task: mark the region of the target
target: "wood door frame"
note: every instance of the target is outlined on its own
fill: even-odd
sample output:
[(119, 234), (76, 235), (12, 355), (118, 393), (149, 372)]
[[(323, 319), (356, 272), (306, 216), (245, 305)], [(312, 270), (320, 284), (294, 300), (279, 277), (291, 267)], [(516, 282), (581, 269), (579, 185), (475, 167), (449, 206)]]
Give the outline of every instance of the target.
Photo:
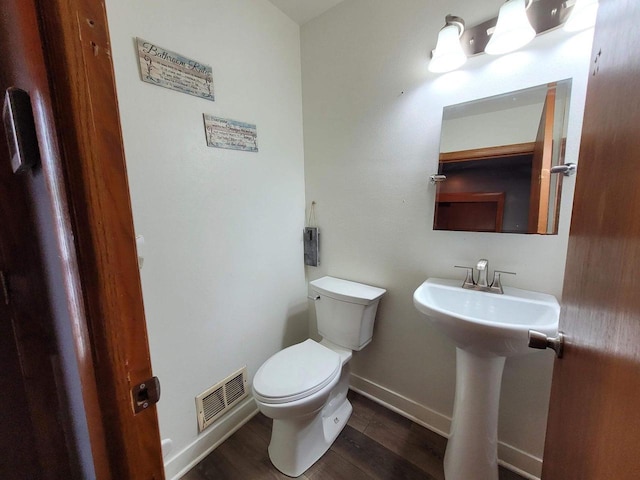
[(523, 143), (473, 149), (440, 153), (439, 160), (440, 163), (460, 162), (484, 160), (500, 158), (517, 157), (519, 156), (533, 154), (535, 147), (535, 142)]
[(38, 0), (44, 44), (62, 46), (46, 51), (59, 129), (63, 134), (59, 138), (64, 160), (62, 166), (65, 177), (82, 283), (93, 356), (92, 360), (100, 390), (100, 401), (102, 426), (108, 439), (109, 465), (114, 478), (159, 479), (164, 477), (156, 410), (155, 405), (136, 415), (132, 407), (131, 388), (152, 376), (133, 224), (106, 14), (104, 3), (98, 0)]
[[(548, 87), (536, 140), (532, 163), (531, 188), (529, 211), (528, 233), (548, 234), (549, 202), (551, 183), (550, 174), (553, 158), (553, 141), (556, 95), (556, 83), (550, 83)], [(558, 185), (562, 182), (560, 178)]]
[(42, 51), (51, 101), (44, 116), (35, 120), (45, 128), (38, 132), (40, 145), (46, 145), (50, 155), (42, 155), (42, 168), (46, 175), (56, 221), (55, 229), (69, 281), (65, 286), (70, 303), (75, 300), (75, 315), (72, 319), (77, 362), (82, 380), (84, 402), (95, 470), (98, 479), (164, 479), (164, 474), (155, 404), (137, 414), (133, 410), (132, 388), (152, 376), (129, 193), (104, 2), (99, 0), (28, 0), (37, 17), (41, 43), (25, 47)]

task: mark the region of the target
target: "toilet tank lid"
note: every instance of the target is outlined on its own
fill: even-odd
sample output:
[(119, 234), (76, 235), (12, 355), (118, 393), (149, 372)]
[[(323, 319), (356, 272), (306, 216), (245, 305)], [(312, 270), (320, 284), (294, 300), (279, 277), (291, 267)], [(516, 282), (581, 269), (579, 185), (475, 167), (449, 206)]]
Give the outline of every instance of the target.
[(380, 298), (386, 291), (385, 289), (333, 277), (327, 276), (310, 282), (311, 287), (314, 292), (336, 299), (352, 303), (367, 305), (372, 303)]

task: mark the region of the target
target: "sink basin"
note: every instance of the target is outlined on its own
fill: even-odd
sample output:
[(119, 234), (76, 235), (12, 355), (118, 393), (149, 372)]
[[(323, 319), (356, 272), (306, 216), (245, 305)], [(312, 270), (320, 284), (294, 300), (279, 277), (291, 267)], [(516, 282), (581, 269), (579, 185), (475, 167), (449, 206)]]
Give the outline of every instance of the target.
[(551, 295), (508, 287), (504, 287), (504, 295), (461, 288), (461, 281), (432, 278), (426, 281), (415, 291), (413, 299), (416, 308), (427, 317), (460, 348), (480, 356), (502, 356), (507, 357), (524, 354), (532, 351), (528, 347), (528, 329), (534, 329), (551, 337), (557, 334), (560, 307), (555, 297)]
[(467, 480), (471, 479), (498, 480), (497, 436), (499, 400), (503, 368), (507, 357), (521, 355), (531, 351), (528, 347), (528, 329), (534, 329), (551, 337), (557, 334), (560, 307), (554, 296), (504, 286), (504, 295), (461, 288), (461, 281), (431, 278), (424, 282), (414, 293), (414, 306), (429, 319), (456, 344), (456, 385), (451, 428), (444, 459), (445, 479), (450, 480)]

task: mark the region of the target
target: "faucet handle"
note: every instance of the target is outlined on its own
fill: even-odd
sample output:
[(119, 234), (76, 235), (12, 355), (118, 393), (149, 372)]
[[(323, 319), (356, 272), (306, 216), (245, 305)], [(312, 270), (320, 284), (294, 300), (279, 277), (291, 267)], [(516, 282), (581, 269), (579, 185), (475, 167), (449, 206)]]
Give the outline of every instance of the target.
[(491, 289), (497, 290), (501, 293), (503, 293), (503, 290), (501, 282), (501, 274), (517, 275), (516, 274), (515, 272), (502, 271), (498, 270), (494, 270), (494, 274), (493, 279), (491, 286)]
[(496, 276), (497, 273), (498, 277), (499, 277), (500, 274), (503, 274), (518, 275), (514, 272), (504, 271), (498, 270), (494, 270), (494, 280)]
[(466, 269), (466, 277), (463, 283), (462, 287), (464, 288), (470, 286), (474, 286), (475, 284), (473, 272), (473, 267), (455, 265), (454, 268), (457, 268)]

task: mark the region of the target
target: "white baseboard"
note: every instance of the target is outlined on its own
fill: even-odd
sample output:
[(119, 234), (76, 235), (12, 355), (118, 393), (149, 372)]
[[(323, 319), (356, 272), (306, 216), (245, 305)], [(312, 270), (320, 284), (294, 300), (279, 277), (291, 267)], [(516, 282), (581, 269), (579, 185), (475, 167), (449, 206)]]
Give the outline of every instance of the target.
[(542, 469), (542, 459), (503, 442), (498, 442), (498, 463), (504, 467), (512, 471), (529, 480), (540, 480)]
[(387, 388), (352, 373), (350, 380), (350, 388), (377, 403), (443, 436), (448, 438), (448, 433), (450, 429), (451, 419), (412, 400)]
[(197, 439), (181, 451), (172, 457), (164, 464), (165, 474), (166, 478), (172, 480), (178, 480), (203, 459), (225, 440), (235, 432), (258, 413), (258, 409), (252, 396), (249, 396), (236, 406), (227, 414), (197, 437)]
[[(377, 403), (447, 438), (451, 423), (451, 418), (428, 408), (402, 395), (362, 377), (351, 373), (350, 388)], [(498, 447), (499, 464), (530, 480), (540, 480), (543, 460), (503, 442), (499, 442)]]

